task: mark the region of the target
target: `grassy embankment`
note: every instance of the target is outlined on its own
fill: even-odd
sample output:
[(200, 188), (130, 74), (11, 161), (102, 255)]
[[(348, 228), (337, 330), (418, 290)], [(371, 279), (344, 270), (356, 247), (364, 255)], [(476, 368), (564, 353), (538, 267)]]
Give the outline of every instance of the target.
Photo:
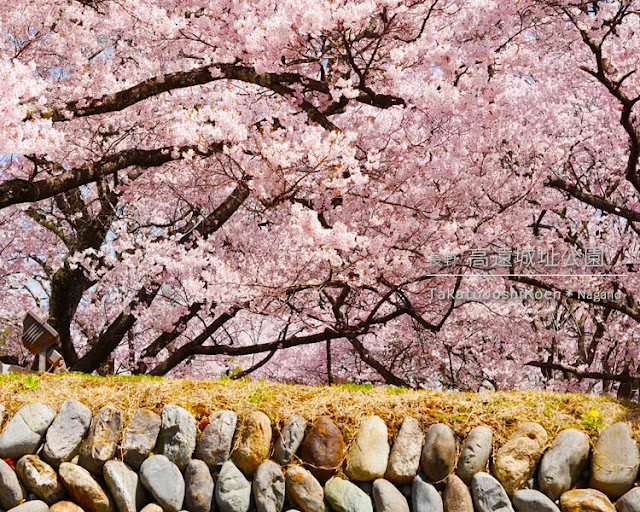
[(374, 413), (382, 417), (390, 428), (391, 438), (406, 415), (413, 415), (425, 426), (438, 422), (447, 423), (462, 437), (474, 426), (482, 424), (490, 425), (496, 433), (496, 441), (499, 446), (519, 422), (534, 421), (541, 423), (552, 438), (561, 430), (572, 427), (584, 430), (594, 438), (601, 429), (617, 421), (630, 421), (636, 438), (640, 442), (640, 406), (599, 396), (542, 392), (463, 393), (418, 391), (408, 389), (349, 385), (315, 387), (272, 383), (261, 381), (232, 381), (174, 380), (144, 377), (95, 377), (75, 374), (59, 375), (16, 375), (0, 376), (0, 402), (11, 416), (21, 405), (37, 401), (56, 407), (69, 398), (76, 398), (95, 411), (109, 403), (122, 410), (127, 423), (137, 408), (145, 407), (160, 411), (164, 404), (172, 403), (185, 407), (201, 420), (215, 410), (230, 409), (240, 414), (254, 410), (264, 411), (278, 428), (291, 414), (298, 413), (311, 420), (321, 415), (329, 415), (342, 428), (345, 440), (349, 441), (363, 418)]

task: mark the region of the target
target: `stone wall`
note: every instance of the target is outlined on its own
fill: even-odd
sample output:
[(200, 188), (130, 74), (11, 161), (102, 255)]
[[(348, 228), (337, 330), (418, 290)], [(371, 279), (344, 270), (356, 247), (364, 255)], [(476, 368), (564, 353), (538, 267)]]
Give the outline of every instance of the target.
[(339, 427), (328, 417), (319, 417), (310, 425), (305, 418), (294, 416), (274, 430), (268, 417), (260, 411), (239, 417), (232, 411), (218, 411), (199, 424), (186, 409), (167, 404), (159, 415), (149, 410), (138, 410), (126, 426), (120, 411), (107, 405), (92, 418), (89, 408), (75, 400), (67, 400), (58, 411), (37, 402), (22, 407), (0, 433), (0, 483), (0, 509), (13, 512), (215, 512), (271, 512), (290, 511), (313, 512), (559, 512), (603, 511), (640, 512), (640, 488), (634, 488), (640, 463), (638, 450), (627, 423), (617, 423), (604, 430), (596, 441), (579, 430), (565, 430), (551, 441), (543, 427), (535, 423), (520, 424), (505, 445), (494, 451), (492, 429), (477, 426), (461, 441), (445, 424), (434, 424), (425, 431), (416, 419), (407, 416), (401, 425), (388, 426), (377, 415), (366, 418), (350, 444), (346, 445)]

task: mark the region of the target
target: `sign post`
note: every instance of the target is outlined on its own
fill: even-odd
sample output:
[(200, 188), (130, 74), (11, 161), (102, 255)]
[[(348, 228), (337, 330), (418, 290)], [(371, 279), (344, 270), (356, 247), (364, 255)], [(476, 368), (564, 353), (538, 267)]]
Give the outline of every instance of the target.
[[(23, 331), (21, 339), (23, 344), (35, 357), (31, 369), (32, 371), (43, 372), (56, 372), (60, 370), (67, 369), (62, 355), (56, 350), (59, 342), (59, 335), (57, 331), (47, 323), (42, 320), (34, 313), (30, 311), (26, 315), (23, 321)], [(11, 369), (7, 371), (16, 371)]]

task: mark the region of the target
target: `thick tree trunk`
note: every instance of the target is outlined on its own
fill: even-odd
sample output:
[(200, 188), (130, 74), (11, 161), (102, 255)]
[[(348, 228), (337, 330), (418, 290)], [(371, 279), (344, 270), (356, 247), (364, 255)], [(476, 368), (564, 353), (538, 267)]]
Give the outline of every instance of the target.
[(51, 283), (51, 288), (48, 323), (60, 334), (61, 352), (68, 367), (74, 365), (78, 359), (77, 353), (72, 342), (70, 328), (83, 294), (90, 285), (90, 281), (85, 276), (81, 268), (72, 269), (66, 264), (54, 274)]

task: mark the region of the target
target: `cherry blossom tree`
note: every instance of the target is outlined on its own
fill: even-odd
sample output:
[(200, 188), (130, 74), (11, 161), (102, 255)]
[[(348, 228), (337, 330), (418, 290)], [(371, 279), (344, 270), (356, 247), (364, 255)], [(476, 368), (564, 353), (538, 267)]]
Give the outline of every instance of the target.
[(611, 390), (615, 384), (629, 394), (637, 383), (639, 310), (636, 302), (640, 136), (636, 105), (640, 96), (638, 63), (640, 5), (636, 2), (444, 0), (181, 2), (174, 0), (51, 0), (35, 4), (19, 1), (0, 6), (2, 33), (0, 64), (7, 83), (0, 91), (3, 122), (0, 126), (0, 318), (7, 333), (4, 351), (24, 359), (18, 340), (21, 317), (27, 309), (38, 309), (60, 334), (62, 354), (73, 371), (241, 377), (251, 374), (282, 380), (307, 382), (378, 381), (401, 386), (476, 389), (481, 386)]

